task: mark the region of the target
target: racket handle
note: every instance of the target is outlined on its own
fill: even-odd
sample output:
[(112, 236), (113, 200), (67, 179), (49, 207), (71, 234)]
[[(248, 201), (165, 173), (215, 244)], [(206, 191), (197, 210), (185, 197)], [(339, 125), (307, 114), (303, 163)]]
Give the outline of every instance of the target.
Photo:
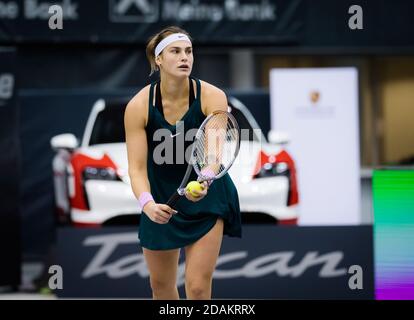
[(174, 209), (175, 204), (176, 204), (180, 197), (181, 197), (177, 191), (170, 197), (170, 198), (167, 202), (166, 204), (169, 206)]

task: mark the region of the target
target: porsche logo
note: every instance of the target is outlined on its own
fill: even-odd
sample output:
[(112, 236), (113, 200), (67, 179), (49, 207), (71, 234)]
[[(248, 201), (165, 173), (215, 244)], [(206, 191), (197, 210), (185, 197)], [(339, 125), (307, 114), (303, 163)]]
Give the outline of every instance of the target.
[(310, 93), (310, 99), (313, 104), (316, 104), (320, 99), (320, 92), (315, 90)]

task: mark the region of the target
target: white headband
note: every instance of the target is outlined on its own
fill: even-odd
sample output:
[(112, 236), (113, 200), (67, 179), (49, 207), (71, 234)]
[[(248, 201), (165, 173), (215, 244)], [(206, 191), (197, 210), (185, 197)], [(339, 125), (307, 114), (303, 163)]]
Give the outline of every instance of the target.
[(175, 33), (170, 35), (165, 38), (156, 46), (155, 51), (155, 57), (157, 57), (167, 46), (173, 42), (178, 41), (187, 41), (191, 43), (191, 41), (187, 35), (182, 33)]

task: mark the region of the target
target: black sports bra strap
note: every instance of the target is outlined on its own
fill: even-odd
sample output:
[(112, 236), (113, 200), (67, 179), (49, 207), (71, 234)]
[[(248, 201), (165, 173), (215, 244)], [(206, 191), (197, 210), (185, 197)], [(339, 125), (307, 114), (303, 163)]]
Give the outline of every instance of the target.
[(153, 105), (153, 99), (154, 95), (153, 94), (155, 83), (151, 83), (149, 91), (149, 106), (152, 107)]
[(193, 78), (189, 77), (189, 89), (190, 87), (189, 92), (189, 107), (191, 106), (195, 99), (194, 89), (192, 79)]
[(155, 102), (155, 106), (160, 112), (164, 117), (163, 108), (161, 94), (160, 86), (160, 82), (159, 80), (156, 84), (156, 89)]
[(201, 84), (199, 79), (198, 78), (194, 78), (195, 82), (196, 80), (197, 95), (197, 99), (200, 99), (201, 93)]

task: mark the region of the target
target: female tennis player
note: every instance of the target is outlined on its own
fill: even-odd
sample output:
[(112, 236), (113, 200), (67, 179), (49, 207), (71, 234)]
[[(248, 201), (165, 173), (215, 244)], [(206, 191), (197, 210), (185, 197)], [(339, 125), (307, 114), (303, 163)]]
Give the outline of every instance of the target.
[[(146, 52), (151, 68), (151, 72), (159, 71), (159, 80), (145, 87), (130, 100), (125, 111), (125, 127), (130, 179), (133, 191), (138, 200), (143, 212), (140, 220), (139, 237), (150, 275), (150, 283), (154, 299), (179, 299), (176, 283), (179, 256), (181, 247), (185, 249), (185, 291), (188, 299), (211, 299), (212, 277), (220, 249), (223, 234), (235, 237), (241, 237), (241, 222), (238, 196), (237, 191), (229, 175), (225, 175), (211, 184), (204, 181), (202, 190), (186, 193), (174, 206), (175, 210), (166, 204), (170, 196), (176, 191), (187, 168), (187, 160), (184, 153), (192, 141), (187, 135), (189, 131), (199, 128), (206, 116), (217, 110), (227, 111), (227, 99), (225, 93), (213, 85), (190, 76), (194, 59), (191, 39), (188, 33), (180, 28), (173, 26), (164, 29), (150, 39), (147, 45)], [(195, 175), (190, 180), (198, 179)]]

